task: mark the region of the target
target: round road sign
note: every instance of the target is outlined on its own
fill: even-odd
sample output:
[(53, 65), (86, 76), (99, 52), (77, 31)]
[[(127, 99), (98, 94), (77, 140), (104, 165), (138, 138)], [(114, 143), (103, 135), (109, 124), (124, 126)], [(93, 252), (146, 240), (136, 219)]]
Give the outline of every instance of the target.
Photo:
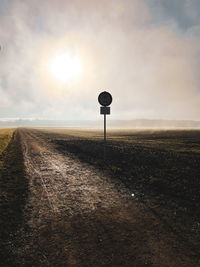
[(103, 106), (109, 106), (112, 102), (112, 98), (111, 94), (105, 91), (101, 93), (100, 93), (98, 97), (98, 102)]

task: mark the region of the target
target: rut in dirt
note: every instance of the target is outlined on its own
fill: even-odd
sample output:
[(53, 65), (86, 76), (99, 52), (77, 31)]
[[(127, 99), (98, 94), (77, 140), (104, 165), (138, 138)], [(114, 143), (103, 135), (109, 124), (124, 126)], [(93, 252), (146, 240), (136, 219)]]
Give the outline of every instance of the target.
[(71, 154), (63, 154), (57, 151), (49, 139), (40, 136), (32, 129), (19, 129), (27, 177), (29, 184), (29, 193), (26, 206), (24, 211), (25, 223), (19, 232), (15, 246), (20, 265), (45, 266), (171, 266), (198, 266), (197, 259), (187, 252), (187, 248), (177, 240), (173, 233), (168, 231), (155, 215), (149, 212), (143, 204), (130, 199), (130, 192), (122, 185), (117, 185), (106, 176), (104, 172), (96, 169), (89, 165), (71, 157)]

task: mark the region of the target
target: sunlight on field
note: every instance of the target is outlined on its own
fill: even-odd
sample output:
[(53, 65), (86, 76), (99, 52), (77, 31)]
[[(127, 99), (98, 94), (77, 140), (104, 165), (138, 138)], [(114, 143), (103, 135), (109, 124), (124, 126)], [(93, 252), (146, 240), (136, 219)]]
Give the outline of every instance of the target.
[[(135, 130), (123, 129), (124, 130), (118, 129), (120, 130), (114, 129), (116, 130), (107, 130), (107, 142), (115, 142), (123, 144), (126, 146), (131, 144), (140, 145), (150, 148), (151, 147), (179, 152), (191, 152), (200, 153), (200, 143), (198, 142), (200, 135), (200, 131), (198, 130), (143, 130), (139, 129)], [(56, 138), (65, 140), (80, 139), (86, 139), (99, 141), (103, 140), (103, 129), (99, 130), (87, 128), (41, 128), (41, 130), (49, 134), (50, 134), (52, 138), (54, 134)]]
[(14, 130), (12, 129), (0, 129), (0, 156), (6, 148), (10, 141)]

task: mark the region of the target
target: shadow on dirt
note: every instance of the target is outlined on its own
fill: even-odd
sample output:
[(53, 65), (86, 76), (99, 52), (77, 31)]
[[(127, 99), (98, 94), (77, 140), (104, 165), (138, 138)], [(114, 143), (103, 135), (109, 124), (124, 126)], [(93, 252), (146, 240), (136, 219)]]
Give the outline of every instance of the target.
[(1, 262), (2, 266), (18, 266), (14, 254), (14, 250), (15, 250), (13, 242), (15, 235), (17, 231), (23, 223), (23, 211), (26, 200), (28, 189), (28, 184), (25, 175), (25, 171), (23, 161), (23, 157), (22, 150), (20, 142), (20, 138), (17, 131), (15, 131), (11, 140), (5, 152), (3, 153), (2, 158), (3, 165), (0, 171), (0, 232), (0, 254)]
[[(77, 215), (70, 217), (63, 213), (54, 217), (50, 217), (42, 221), (40, 227), (38, 227), (36, 232), (24, 240), (28, 243), (26, 246), (26, 253), (21, 252), (25, 256), (23, 260), (28, 266), (104, 266), (133, 266), (137, 267), (154, 266), (150, 260), (149, 256), (152, 252), (152, 248), (147, 239), (148, 234), (143, 231), (152, 231), (154, 221), (150, 222), (149, 218), (146, 218), (140, 214), (137, 214), (137, 218), (134, 222), (126, 216), (121, 216), (119, 208), (107, 210), (99, 207), (98, 209), (90, 213)], [(159, 247), (158, 254), (159, 256)]]
[(200, 228), (198, 223), (200, 219), (200, 212), (199, 208), (200, 202), (200, 197), (199, 193), (200, 189), (199, 175), (200, 171), (200, 154), (189, 152), (185, 153), (170, 149), (161, 149), (152, 145), (147, 146), (142, 144), (132, 144), (129, 142), (123, 142), (109, 141), (107, 149), (107, 162), (103, 163), (103, 142), (94, 140), (81, 139), (63, 140), (58, 140), (54, 139), (53, 141), (56, 145), (58, 150), (65, 154), (70, 152), (72, 156), (77, 157), (82, 161), (87, 163), (106, 172), (116, 185), (121, 182), (133, 193), (137, 199), (142, 202), (162, 221), (171, 232), (174, 232), (179, 240), (190, 246), (192, 250), (198, 251), (198, 245), (200, 241), (199, 236)]
[(200, 190), (199, 176), (200, 170), (200, 155), (196, 153), (184, 153), (145, 146), (122, 142), (115, 142), (109, 141), (107, 148), (107, 162), (103, 162), (103, 142), (83, 139), (84, 140), (55, 140), (58, 149), (63, 153), (69, 152), (73, 154), (81, 160), (109, 173), (110, 177), (115, 179), (116, 183), (118, 179), (132, 191), (137, 191), (141, 193), (156, 196), (161, 196), (165, 195), (165, 199), (175, 199), (184, 205), (189, 205), (190, 210), (187, 211), (193, 215), (200, 216), (200, 210), (198, 209), (200, 202), (199, 190)]

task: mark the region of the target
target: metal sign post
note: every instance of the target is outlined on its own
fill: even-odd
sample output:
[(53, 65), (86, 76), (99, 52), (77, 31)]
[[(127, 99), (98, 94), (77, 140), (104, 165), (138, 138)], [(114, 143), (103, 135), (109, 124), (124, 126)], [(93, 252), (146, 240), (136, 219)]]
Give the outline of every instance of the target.
[(99, 104), (103, 106), (100, 107), (100, 114), (103, 114), (104, 116), (104, 161), (106, 161), (106, 115), (110, 115), (110, 107), (108, 107), (112, 102), (112, 98), (111, 94), (105, 91), (101, 93), (100, 94), (98, 97)]
[(104, 114), (104, 161), (106, 161), (106, 114)]

